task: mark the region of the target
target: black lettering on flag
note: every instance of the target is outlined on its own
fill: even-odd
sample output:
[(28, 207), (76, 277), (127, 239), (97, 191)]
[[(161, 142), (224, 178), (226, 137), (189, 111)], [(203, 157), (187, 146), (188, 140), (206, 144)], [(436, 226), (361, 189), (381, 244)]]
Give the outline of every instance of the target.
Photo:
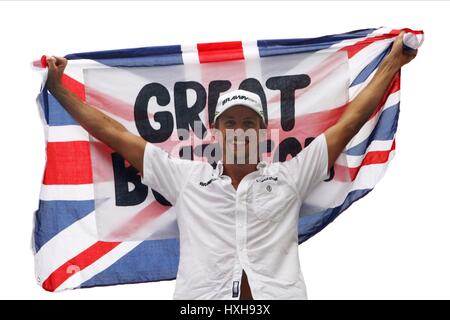
[(305, 148), (316, 138), (314, 137), (309, 137), (305, 139)]
[(309, 76), (305, 74), (301, 74), (299, 75), (294, 75), (280, 76), (269, 78), (266, 82), (267, 88), (280, 91), (280, 98), (281, 102), (280, 106), (281, 116), (281, 126), (284, 131), (289, 131), (293, 129), (295, 124), (295, 90), (301, 89), (306, 87), (310, 84), (311, 80)]
[(211, 143), (209, 144), (205, 144), (197, 145), (194, 150), (194, 154), (199, 157), (205, 157), (207, 158), (207, 162), (211, 164), (213, 163), (217, 163), (221, 158), (221, 149), (219, 144), (217, 143)]
[(179, 157), (183, 159), (189, 160), (193, 160), (193, 147), (191, 146), (181, 146), (179, 152)]
[(330, 168), (329, 173), (329, 178), (325, 180), (324, 181), (324, 182), (328, 182), (332, 180), (333, 179), (335, 174), (334, 165)]
[(274, 158), (274, 161), (277, 161), (282, 162), (286, 160), (288, 155), (290, 155), (294, 158), (302, 149), (302, 147), (300, 143), (296, 138), (290, 137), (282, 141), (281, 141), (276, 150)]
[[(176, 120), (177, 124), (177, 129), (187, 132), (190, 127), (199, 138), (203, 138), (207, 130), (200, 118), (199, 115), (206, 105), (206, 91), (202, 85), (195, 81), (187, 81), (185, 82), (176, 82), (174, 86), (174, 96)], [(196, 94), (196, 101), (192, 106), (188, 106), (187, 95), (187, 90), (194, 90)], [(199, 130), (194, 130), (194, 123), (198, 121), (201, 125), (201, 133), (197, 132)], [(184, 135), (179, 134), (180, 141), (184, 139)]]
[[(138, 174), (138, 170), (131, 166), (126, 167), (124, 158), (118, 153), (112, 153), (111, 156), (114, 175), (115, 194), (116, 202), (116, 206), (132, 206), (137, 205), (143, 202), (146, 198), (148, 194), (148, 187), (142, 183), (139, 175)], [(135, 186), (133, 190), (129, 191), (129, 181)]]
[(211, 126), (213, 121), (217, 103), (221, 93), (225, 92), (231, 88), (231, 82), (227, 80), (214, 80), (209, 83), (208, 90), (208, 109), (209, 125)]
[[(332, 166), (329, 171), (329, 178), (323, 181), (326, 182), (331, 181), (334, 177), (335, 172), (334, 171), (334, 166)], [(305, 139), (305, 149), (315, 138), (313, 137), (309, 137)]]
[(261, 141), (259, 144), (259, 154), (261, 160), (263, 155), (263, 154), (267, 153), (271, 153), (274, 145), (274, 142), (271, 140), (264, 140), (266, 141)]
[(134, 114), (136, 126), (139, 133), (146, 141), (153, 143), (158, 143), (166, 141), (171, 136), (174, 126), (174, 122), (173, 117), (170, 111), (159, 111), (154, 113), (154, 120), (160, 123), (160, 129), (154, 129), (151, 125), (148, 116), (148, 103), (152, 97), (156, 97), (157, 104), (164, 107), (170, 103), (170, 95), (168, 90), (164, 86), (159, 83), (151, 83), (144, 86), (140, 91), (136, 99), (134, 110)]
[(267, 101), (265, 93), (263, 88), (261, 84), (257, 79), (253, 78), (248, 78), (241, 82), (239, 89), (246, 90), (252, 92), (256, 94), (260, 97), (265, 119), (267, 124), (268, 117), (267, 106)]
[[(133, 206), (138, 205), (145, 201), (148, 195), (148, 187), (141, 182), (141, 178), (138, 174), (138, 170), (131, 166), (126, 167), (124, 158), (118, 153), (111, 153), (114, 176), (115, 195), (116, 201), (116, 206)], [(172, 204), (159, 193), (155, 190), (151, 189), (153, 195), (156, 201), (165, 206), (172, 206)], [(128, 182), (134, 184), (134, 189), (130, 191)]]
[(167, 206), (172, 206), (172, 205), (168, 200), (155, 190), (151, 189), (153, 195), (156, 201), (158, 202), (162, 205)]

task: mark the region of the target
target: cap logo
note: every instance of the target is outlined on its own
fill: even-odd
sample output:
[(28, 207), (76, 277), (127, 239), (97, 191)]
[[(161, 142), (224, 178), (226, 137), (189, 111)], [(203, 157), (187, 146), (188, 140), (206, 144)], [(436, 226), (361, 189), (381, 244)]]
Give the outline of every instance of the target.
[(233, 97), (229, 97), (223, 100), (222, 102), (222, 106), (229, 102), (237, 99), (246, 100), (250, 100), (252, 102), (257, 104), (258, 102), (253, 99), (249, 98), (248, 96), (240, 95), (234, 95)]

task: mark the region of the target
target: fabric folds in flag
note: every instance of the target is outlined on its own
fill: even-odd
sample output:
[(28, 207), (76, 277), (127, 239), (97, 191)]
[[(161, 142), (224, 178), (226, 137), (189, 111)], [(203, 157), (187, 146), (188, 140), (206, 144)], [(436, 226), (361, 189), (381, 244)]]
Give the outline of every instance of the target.
[[(216, 163), (218, 155), (210, 151), (211, 139), (210, 124), (220, 94), (235, 89), (249, 90), (260, 96), (268, 122), (265, 161), (286, 161), (300, 152), (316, 137), (336, 122), (352, 100), (367, 86), (383, 59), (387, 55), (396, 36), (403, 30), (407, 32), (409, 40), (421, 43), (424, 32), (407, 29), (391, 29), (382, 27), (312, 38), (219, 42), (124, 49), (70, 54), (66, 56), (69, 62), (62, 79), (64, 86), (80, 98), (123, 124), (128, 130), (170, 153), (174, 157)], [(140, 173), (116, 152), (87, 133), (48, 91), (44, 81), (37, 100), (45, 133), (47, 156), (33, 234), (36, 280), (46, 290), (51, 291), (118, 284), (167, 280), (176, 278), (179, 255), (179, 238), (174, 206), (156, 191), (141, 183)], [(384, 97), (372, 116), (346, 147), (333, 166), (330, 177), (312, 190), (299, 212), (298, 237), (299, 244), (318, 233), (356, 201), (368, 194), (383, 176), (395, 152), (395, 138), (400, 108), (400, 74), (396, 74)], [(46, 69), (39, 60), (33, 65), (45, 75)]]

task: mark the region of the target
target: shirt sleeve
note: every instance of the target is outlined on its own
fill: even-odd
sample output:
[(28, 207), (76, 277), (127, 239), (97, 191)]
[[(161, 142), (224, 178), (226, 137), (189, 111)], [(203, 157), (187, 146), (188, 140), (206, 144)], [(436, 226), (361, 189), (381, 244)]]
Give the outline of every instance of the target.
[(280, 164), (282, 168), (287, 180), (290, 180), (296, 190), (298, 195), (303, 199), (307, 196), (310, 191), (321, 181), (327, 179), (328, 175), (328, 149), (325, 134), (322, 134), (317, 137), (304, 149), (291, 159)]
[(175, 204), (178, 197), (182, 191), (188, 180), (194, 167), (193, 161), (183, 159), (175, 158), (165, 151), (147, 142), (145, 148), (143, 162), (142, 183), (161, 194), (165, 198), (173, 205)]

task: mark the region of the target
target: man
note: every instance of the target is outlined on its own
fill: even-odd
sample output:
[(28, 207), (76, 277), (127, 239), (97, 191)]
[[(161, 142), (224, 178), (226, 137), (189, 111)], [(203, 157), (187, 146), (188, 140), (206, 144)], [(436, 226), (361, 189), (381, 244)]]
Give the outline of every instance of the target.
[(254, 132), (258, 141), (259, 130), (265, 127), (266, 121), (258, 95), (243, 90), (226, 93), (219, 98), (214, 119), (215, 137), (221, 146), (222, 158), (214, 168), (207, 163), (172, 158), (169, 154), (127, 131), (124, 126), (81, 100), (74, 94), (63, 88), (61, 78), (67, 62), (64, 58), (47, 57), (49, 70), (47, 82), (48, 89), (73, 117), (92, 135), (119, 153), (141, 172), (143, 182), (160, 193), (175, 206), (180, 235), (180, 260), (174, 299), (306, 299), (306, 290), (301, 271), (298, 256), (297, 231), (298, 214), (302, 201), (317, 183), (327, 178), (328, 173), (338, 156), (375, 110), (396, 73), (416, 56), (417, 51), (403, 52), (402, 32), (369, 84), (349, 105), (337, 123), (320, 135), (306, 148), (291, 160), (267, 164), (259, 159), (258, 150), (252, 149), (248, 132)]

